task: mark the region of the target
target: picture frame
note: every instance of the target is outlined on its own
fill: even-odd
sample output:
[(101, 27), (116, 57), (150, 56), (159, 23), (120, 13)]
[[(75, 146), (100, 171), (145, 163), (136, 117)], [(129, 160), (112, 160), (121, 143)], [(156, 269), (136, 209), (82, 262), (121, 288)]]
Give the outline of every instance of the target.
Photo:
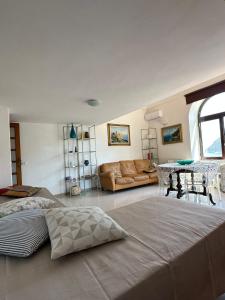
[(129, 146), (131, 145), (130, 134), (130, 125), (118, 124), (113, 124), (109, 123), (107, 124), (108, 138), (108, 146)]
[(163, 145), (170, 144), (179, 143), (183, 142), (182, 128), (182, 124), (176, 124), (174, 125), (161, 128), (162, 143)]

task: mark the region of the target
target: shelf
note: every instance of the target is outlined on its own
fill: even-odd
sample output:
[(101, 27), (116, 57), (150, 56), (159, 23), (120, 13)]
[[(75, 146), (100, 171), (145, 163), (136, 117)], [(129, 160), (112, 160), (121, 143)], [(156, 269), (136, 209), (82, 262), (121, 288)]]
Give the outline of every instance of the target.
[(63, 140), (65, 141), (69, 141), (67, 140), (76, 141), (83, 141), (94, 140), (97, 138), (82, 138), (84, 139), (78, 138), (80, 139), (74, 138), (75, 139), (71, 138), (67, 138)]
[(78, 179), (74, 179), (70, 178), (72, 179), (65, 179), (66, 182), (73, 183), (75, 184), (76, 183), (81, 181)]
[(94, 164), (89, 165), (91, 164), (87, 165), (88, 166), (84, 165), (81, 165), (82, 168), (82, 166), (87, 167), (96, 167), (98, 165)]
[[(95, 185), (98, 185), (98, 182), (95, 183), (95, 179), (97, 175), (92, 174), (96, 172), (97, 166), (96, 149), (95, 145), (96, 137), (95, 127), (94, 124), (91, 128), (86, 129), (86, 126), (81, 124), (78, 126), (76, 126), (76, 138), (70, 138), (69, 132), (70, 126), (64, 126), (63, 129), (64, 155), (64, 165), (66, 188), (66, 192), (68, 192), (73, 184), (80, 183), (82, 180), (82, 189), (84, 190), (95, 187)], [(85, 160), (89, 161), (88, 165), (84, 164)], [(71, 177), (71, 179), (66, 179), (66, 177)], [(85, 181), (90, 179), (90, 183)], [(85, 132), (88, 132), (86, 136), (85, 138)]]
[(79, 178), (85, 180), (83, 179), (88, 180), (89, 180), (98, 176), (97, 174), (95, 174), (91, 175), (79, 176), (81, 177)]
[(64, 154), (66, 155), (71, 154), (78, 154), (78, 152), (65, 152)]
[(81, 152), (77, 152), (80, 154), (85, 153), (96, 153), (96, 151), (85, 151)]
[(144, 159), (150, 154), (151, 158), (151, 160), (157, 162), (158, 160), (158, 141), (157, 132), (156, 128), (150, 128), (150, 127), (147, 129), (141, 129), (141, 141), (142, 155)]
[(65, 166), (65, 168), (78, 168), (78, 166)]
[(88, 153), (96, 153), (96, 151), (85, 151), (81, 152), (66, 152), (63, 154), (67, 155), (70, 154), (68, 155), (75, 154), (73, 155), (77, 154)]
[(79, 165), (75, 166), (65, 166), (66, 169), (71, 168), (72, 169), (73, 168), (77, 168), (90, 167), (96, 167), (97, 165), (98, 164), (94, 164), (90, 165), (90, 164), (86, 166), (86, 165), (81, 164), (78, 166)]
[(79, 140), (76, 138), (65, 138), (64, 141), (70, 140), (75, 141)]
[(84, 140), (82, 141), (91, 140), (95, 140), (97, 138), (85, 138), (81, 139), (83, 138), (79, 138), (76, 140), (80, 141)]

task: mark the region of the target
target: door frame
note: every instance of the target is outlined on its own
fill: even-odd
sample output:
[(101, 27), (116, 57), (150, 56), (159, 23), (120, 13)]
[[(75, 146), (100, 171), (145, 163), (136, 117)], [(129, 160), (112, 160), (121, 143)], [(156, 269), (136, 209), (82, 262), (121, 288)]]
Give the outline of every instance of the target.
[[(21, 161), (21, 156), (20, 139), (20, 128), (19, 123), (10, 123), (10, 128), (14, 128), (15, 138), (13, 138), (15, 141), (15, 152), (16, 160), (14, 161), (10, 160), (15, 163), (16, 163), (16, 172), (14, 173), (12, 173), (12, 175), (16, 175), (17, 179), (17, 185), (22, 185), (22, 178)], [(10, 135), (10, 139), (12, 139), (11, 137)], [(11, 151), (13, 150), (12, 148)]]

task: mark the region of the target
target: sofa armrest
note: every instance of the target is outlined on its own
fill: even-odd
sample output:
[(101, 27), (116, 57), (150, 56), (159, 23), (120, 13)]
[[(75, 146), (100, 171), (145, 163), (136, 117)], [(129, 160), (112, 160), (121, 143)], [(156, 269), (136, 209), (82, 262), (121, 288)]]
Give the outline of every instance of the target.
[(110, 172), (105, 172), (99, 173), (100, 181), (102, 188), (113, 191), (115, 190), (115, 177), (114, 173), (109, 171)]
[(110, 171), (106, 172), (100, 172), (99, 175), (101, 177), (113, 178), (114, 180), (114, 173)]

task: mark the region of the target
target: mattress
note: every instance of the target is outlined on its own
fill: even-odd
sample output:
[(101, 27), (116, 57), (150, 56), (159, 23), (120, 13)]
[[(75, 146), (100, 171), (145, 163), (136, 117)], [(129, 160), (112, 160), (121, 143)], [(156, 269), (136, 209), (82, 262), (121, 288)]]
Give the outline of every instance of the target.
[(0, 300), (91, 300), (95, 299), (100, 300), (112, 299), (131, 300), (211, 300), (225, 292), (225, 211), (214, 208), (197, 205), (170, 198), (154, 197), (114, 210), (109, 213), (123, 228), (129, 232), (130, 236), (124, 240), (116, 241), (77, 253), (71, 254), (54, 261), (50, 260), (50, 244), (48, 243), (31, 257), (23, 259), (0, 256)]

